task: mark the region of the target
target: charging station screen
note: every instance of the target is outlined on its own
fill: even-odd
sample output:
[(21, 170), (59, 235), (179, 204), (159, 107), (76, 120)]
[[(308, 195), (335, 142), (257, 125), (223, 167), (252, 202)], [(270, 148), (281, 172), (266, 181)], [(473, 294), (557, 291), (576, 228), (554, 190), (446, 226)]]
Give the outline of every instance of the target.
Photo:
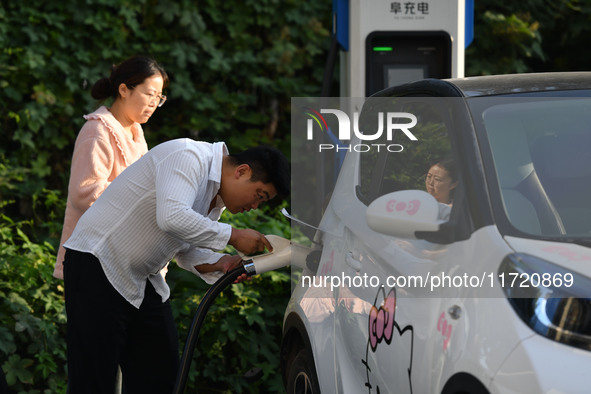
[(406, 66), (386, 65), (384, 68), (384, 79), (387, 85), (385, 88), (395, 86), (409, 82), (426, 78), (428, 74), (427, 66), (417, 65)]
[(383, 89), (426, 78), (451, 78), (451, 37), (444, 31), (425, 32), (407, 31), (377, 31), (369, 34), (366, 40), (366, 96), (369, 96)]

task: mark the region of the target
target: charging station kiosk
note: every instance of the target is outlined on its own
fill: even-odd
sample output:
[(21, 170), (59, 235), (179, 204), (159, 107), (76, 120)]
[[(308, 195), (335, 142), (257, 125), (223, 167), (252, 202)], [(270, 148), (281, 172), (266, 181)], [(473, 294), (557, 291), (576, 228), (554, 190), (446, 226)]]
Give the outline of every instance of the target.
[[(339, 107), (346, 110), (349, 114), (359, 111), (364, 98), (386, 88), (426, 78), (455, 78), (464, 76), (464, 54), (473, 37), (473, 0), (333, 0), (333, 32), (318, 108), (328, 108), (334, 67), (339, 60), (340, 68), (340, 90), (338, 95), (343, 102)], [(314, 144), (327, 143), (338, 148), (333, 152), (306, 156), (306, 161), (315, 163), (314, 183), (301, 189), (314, 190), (315, 202), (309, 214), (304, 209), (297, 213), (309, 223), (319, 223), (325, 198), (333, 189), (347, 150), (347, 141), (342, 141), (333, 133), (332, 126), (328, 124), (325, 132), (314, 134)], [(299, 157), (297, 153), (291, 156)]]
[(340, 97), (366, 97), (385, 88), (420, 79), (460, 77), (464, 77), (464, 49), (473, 39), (473, 0), (406, 0), (402, 1), (382, 0), (333, 0), (333, 32), (340, 48)]

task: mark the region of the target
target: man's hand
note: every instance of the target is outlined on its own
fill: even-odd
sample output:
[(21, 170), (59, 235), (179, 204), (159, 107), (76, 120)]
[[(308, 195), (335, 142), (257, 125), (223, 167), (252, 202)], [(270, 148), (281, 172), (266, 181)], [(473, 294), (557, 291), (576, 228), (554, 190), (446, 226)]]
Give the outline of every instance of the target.
[[(225, 274), (229, 272), (240, 265), (242, 261), (241, 257), (237, 255), (223, 255), (216, 263), (212, 264), (206, 264), (196, 265), (195, 268), (198, 271), (202, 273), (217, 271), (221, 271)], [(243, 281), (249, 278), (247, 274), (242, 274), (236, 279), (234, 283), (238, 283)]]
[[(240, 256), (236, 255), (225, 255), (217, 261), (222, 265), (222, 271), (225, 273), (229, 272), (235, 268), (242, 264), (242, 260)], [(234, 283), (238, 283), (243, 281), (249, 279), (248, 275), (244, 273), (237, 278)]]
[(233, 228), (230, 239), (228, 243), (238, 250), (246, 255), (250, 255), (255, 253), (264, 251), (265, 247), (270, 251), (272, 251), (272, 247), (269, 241), (260, 232), (250, 229), (237, 229)]

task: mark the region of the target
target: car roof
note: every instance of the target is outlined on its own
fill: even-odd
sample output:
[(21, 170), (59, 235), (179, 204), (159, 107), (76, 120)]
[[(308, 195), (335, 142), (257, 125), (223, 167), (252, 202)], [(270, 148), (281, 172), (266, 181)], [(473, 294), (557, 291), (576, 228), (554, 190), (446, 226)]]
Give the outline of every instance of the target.
[(437, 96), (446, 97), (462, 97), (489, 96), (547, 91), (558, 91), (591, 89), (591, 72), (554, 72), (550, 73), (528, 73), (470, 77), (439, 80), (435, 79), (425, 79), (382, 90), (373, 96), (382, 97), (405, 96), (426, 93)]
[(555, 73), (534, 73), (514, 74), (447, 79), (447, 81), (453, 84), (461, 90), (465, 96), (485, 96), (507, 94), (531, 92), (591, 89), (591, 72), (557, 72)]

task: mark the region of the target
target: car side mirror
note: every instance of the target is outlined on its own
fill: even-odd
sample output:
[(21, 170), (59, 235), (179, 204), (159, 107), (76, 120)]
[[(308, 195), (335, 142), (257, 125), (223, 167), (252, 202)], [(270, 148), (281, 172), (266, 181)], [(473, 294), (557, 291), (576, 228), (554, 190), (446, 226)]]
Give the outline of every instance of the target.
[(434, 197), (425, 191), (417, 190), (404, 190), (387, 194), (380, 197), (373, 201), (368, 207), (366, 211), (366, 220), (369, 227), (373, 230), (380, 233), (388, 235), (406, 238), (417, 238), (415, 232), (433, 232), (439, 230), (439, 225), (444, 221), (439, 219), (439, 204)]

